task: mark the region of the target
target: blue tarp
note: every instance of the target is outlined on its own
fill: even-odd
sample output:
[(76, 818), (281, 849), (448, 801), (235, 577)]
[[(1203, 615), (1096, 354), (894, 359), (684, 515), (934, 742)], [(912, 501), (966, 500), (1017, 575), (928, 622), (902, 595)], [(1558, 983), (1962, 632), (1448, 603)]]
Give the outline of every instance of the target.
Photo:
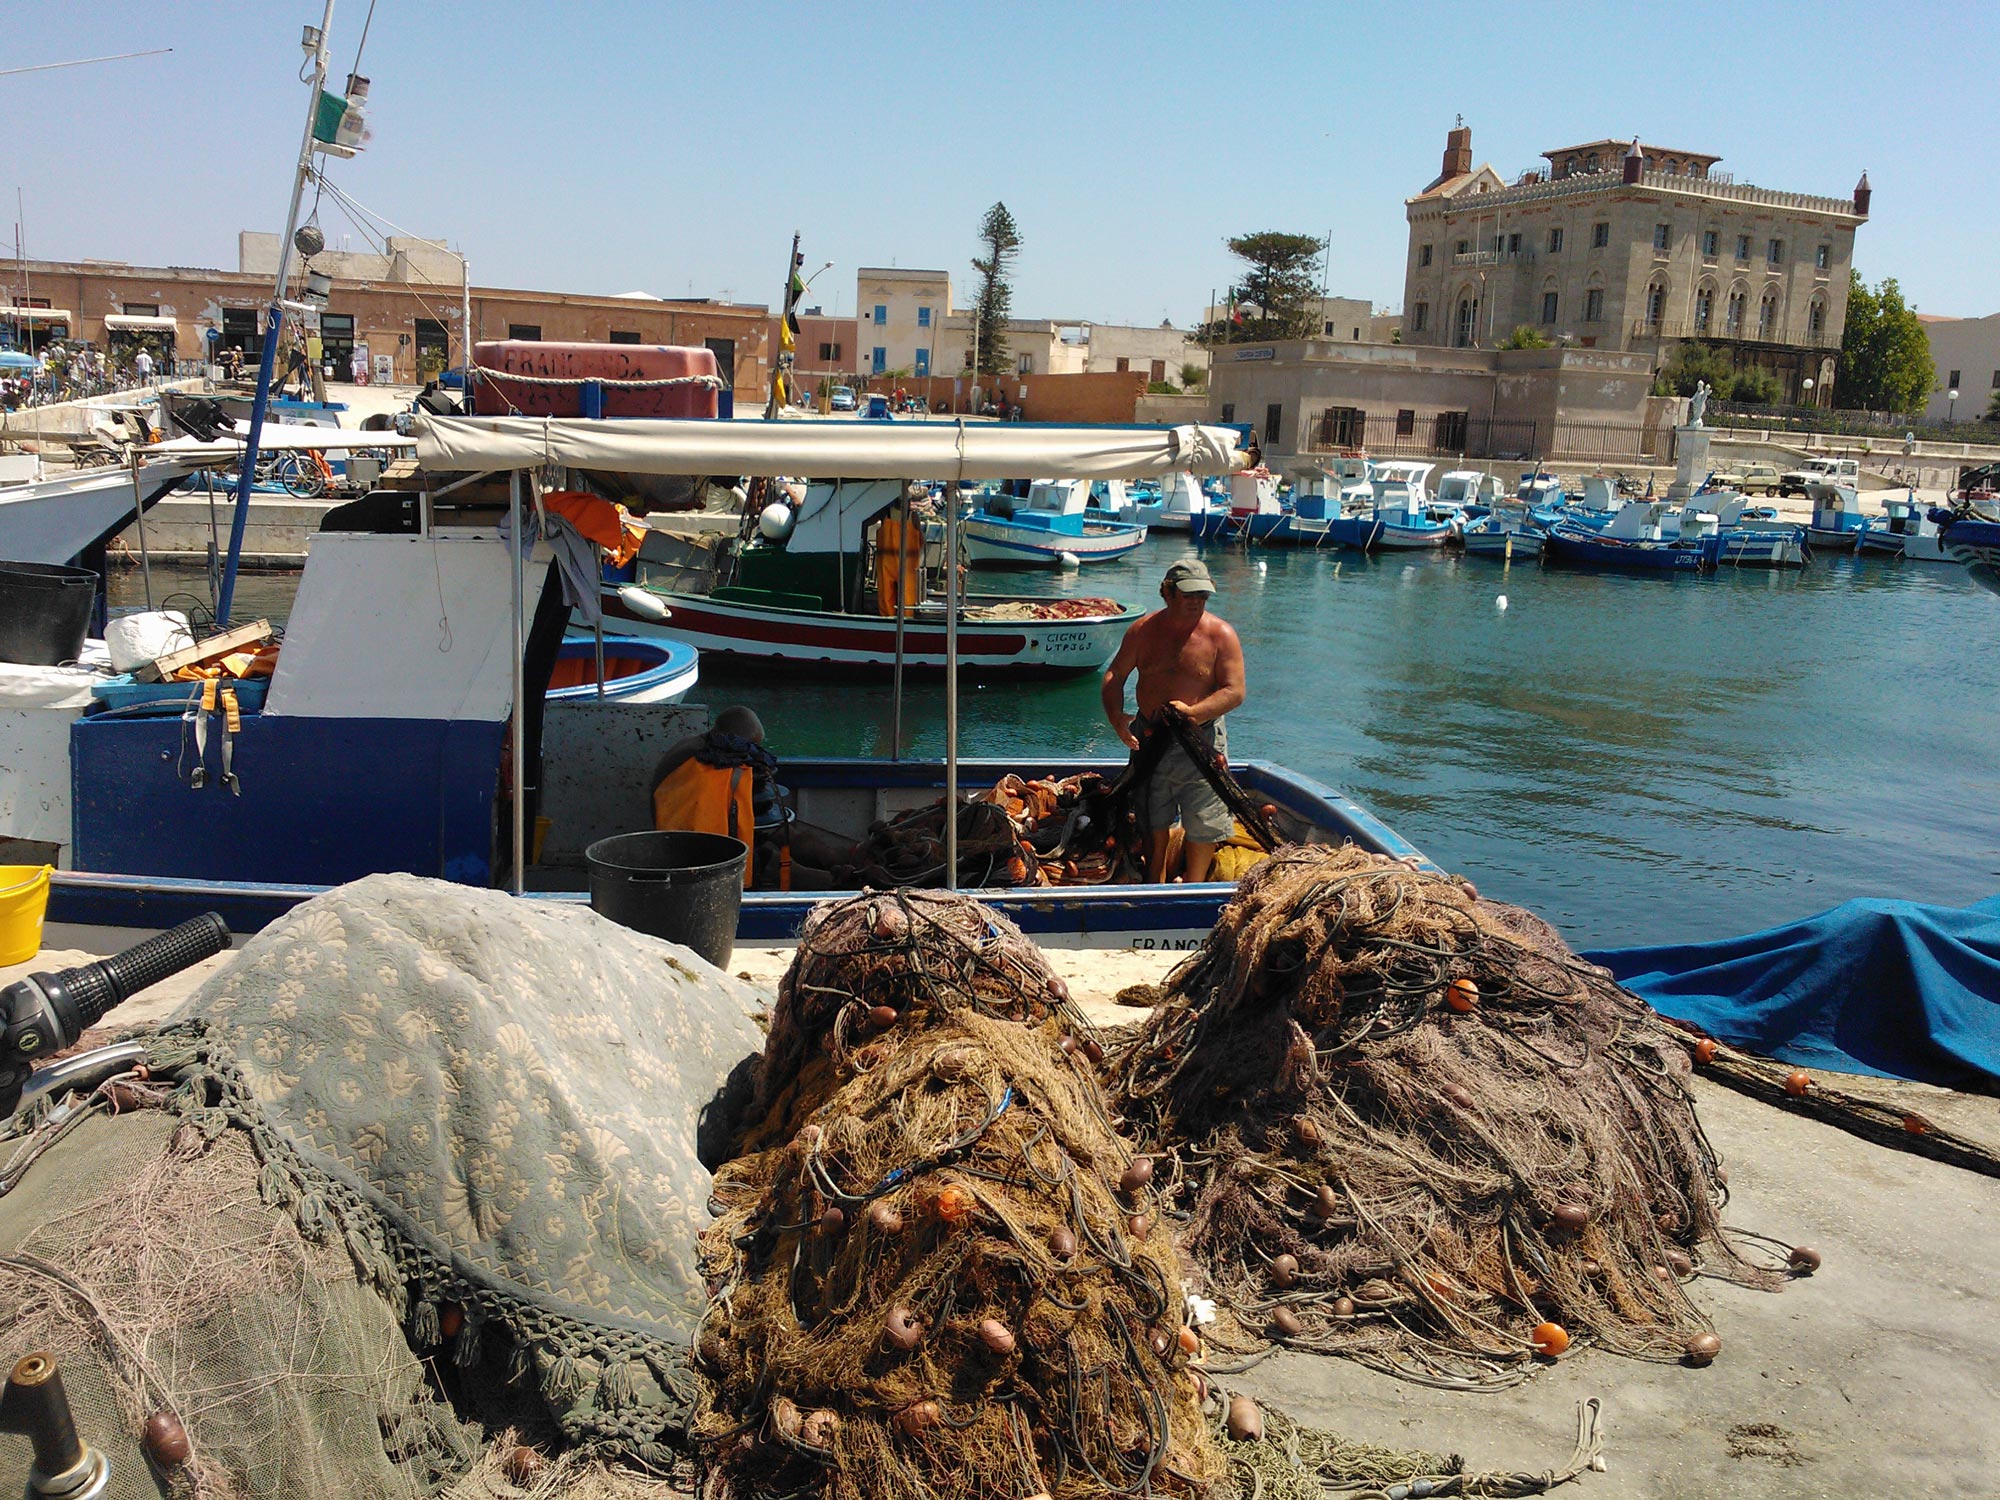
[(1728, 940), (1591, 952), (1583, 957), (1610, 969), (1619, 982), (1668, 1016), (1693, 1023), (1723, 1042), (1803, 1066), (1910, 1079), (1951, 1087), (1990, 1088), (2000, 1083), (2000, 896), (1963, 909), (1876, 898), (1855, 900), (1799, 922)]

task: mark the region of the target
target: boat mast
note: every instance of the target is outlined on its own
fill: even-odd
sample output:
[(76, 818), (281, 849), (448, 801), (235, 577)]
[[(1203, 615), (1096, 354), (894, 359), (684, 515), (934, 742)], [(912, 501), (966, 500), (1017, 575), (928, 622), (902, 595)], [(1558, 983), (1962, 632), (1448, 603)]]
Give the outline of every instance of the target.
[(303, 191), (313, 169), (314, 130), (328, 68), (328, 34), (336, 0), (325, 0), (322, 23), (316, 31), (309, 29), (305, 40), (311, 53), (313, 67), (312, 86), (287, 219), (278, 243), (278, 262), (262, 347), (258, 380), (238, 483), (228, 550), (215, 611), (215, 624), (218, 631), (229, 625), (262, 429), (266, 418), (278, 344), (282, 328), (285, 293)]

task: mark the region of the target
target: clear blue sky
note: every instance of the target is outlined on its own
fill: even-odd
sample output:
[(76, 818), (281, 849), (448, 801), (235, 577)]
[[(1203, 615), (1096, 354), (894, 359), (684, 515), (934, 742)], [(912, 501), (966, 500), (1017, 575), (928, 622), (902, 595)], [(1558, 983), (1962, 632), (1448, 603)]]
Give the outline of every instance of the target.
[[(2000, 77), (2000, 4), (1349, 5), (1013, 3), (1001, 5), (378, 2), (362, 70), (374, 79), (371, 147), (334, 179), (390, 221), (464, 247), (480, 284), (774, 300), (791, 231), (804, 230), (808, 272), (832, 260), (811, 300), (851, 314), (857, 264), (945, 267), (964, 289), (979, 216), (1004, 199), (1024, 231), (1014, 306), (1023, 315), (1185, 324), (1233, 273), (1225, 236), (1264, 228), (1332, 235), (1331, 291), (1399, 305), (1406, 236), (1401, 201), (1431, 180), (1455, 113), (1473, 127), (1475, 155), (1511, 178), (1550, 147), (1635, 132), (1663, 145), (1714, 152), (1741, 182), (1843, 196), (1866, 167), (1876, 194), (1855, 258), (1870, 281), (1894, 274), (1921, 310), (1970, 316), (2000, 310), (2000, 196), (1992, 182), (1994, 80)], [(238, 227), (279, 228), (305, 106), (297, 36), (320, 0), (0, 1), (0, 68), (164, 45), (173, 55), (0, 80), (0, 191), (22, 190), (29, 255), (233, 267)], [(340, 0), (333, 24), (336, 79), (350, 67), (368, 0)], [(331, 242), (352, 231), (330, 207), (321, 217)]]

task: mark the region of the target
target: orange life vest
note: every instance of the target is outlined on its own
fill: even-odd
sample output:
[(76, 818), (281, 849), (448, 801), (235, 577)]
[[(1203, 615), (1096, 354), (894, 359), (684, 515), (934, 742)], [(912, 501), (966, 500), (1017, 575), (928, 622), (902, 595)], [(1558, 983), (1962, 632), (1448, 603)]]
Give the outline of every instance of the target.
[(749, 765), (710, 767), (692, 756), (662, 779), (652, 794), (657, 831), (691, 831), (727, 835), (741, 840), (751, 850), (744, 866), (743, 884), (746, 889), (752, 884), (755, 844), (752, 796), (753, 774)]

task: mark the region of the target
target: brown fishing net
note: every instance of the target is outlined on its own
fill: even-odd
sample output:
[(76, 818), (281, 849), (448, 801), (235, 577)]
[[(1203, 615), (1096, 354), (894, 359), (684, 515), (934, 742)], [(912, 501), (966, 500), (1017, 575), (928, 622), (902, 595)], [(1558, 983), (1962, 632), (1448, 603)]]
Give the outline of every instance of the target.
[(696, 1347), (707, 1390), (694, 1428), (728, 1493), (866, 1497), (1193, 1494), (1223, 1470), (1198, 1403), (1177, 1260), (1147, 1174), (1113, 1130), (1090, 1066), (1099, 1046), (1037, 950), (1009, 922), (963, 897), (901, 891), (864, 895), (817, 909), (781, 987), (742, 1157), (716, 1174), (717, 1222), (703, 1242), (714, 1295)]
[(1355, 1358), (1404, 1376), (1448, 1385), (1505, 1382), (1531, 1373), (1535, 1357), (1588, 1341), (1636, 1357), (1707, 1360), (1718, 1345), (1684, 1285), (1696, 1271), (1768, 1288), (1783, 1280), (1773, 1254), (1754, 1264), (1721, 1228), (1724, 1176), (1695, 1116), (1684, 1051), (1649, 1008), (1569, 952), (1553, 929), (1525, 912), (1480, 900), (1467, 884), (1357, 849), (1284, 848), (1249, 875), (1202, 950), (1170, 977), (1162, 1009), (1106, 1067), (1112, 1100), (1143, 1147), (1161, 1151), (1158, 1184), (1184, 1222), (1178, 1239), (1246, 1335)]

